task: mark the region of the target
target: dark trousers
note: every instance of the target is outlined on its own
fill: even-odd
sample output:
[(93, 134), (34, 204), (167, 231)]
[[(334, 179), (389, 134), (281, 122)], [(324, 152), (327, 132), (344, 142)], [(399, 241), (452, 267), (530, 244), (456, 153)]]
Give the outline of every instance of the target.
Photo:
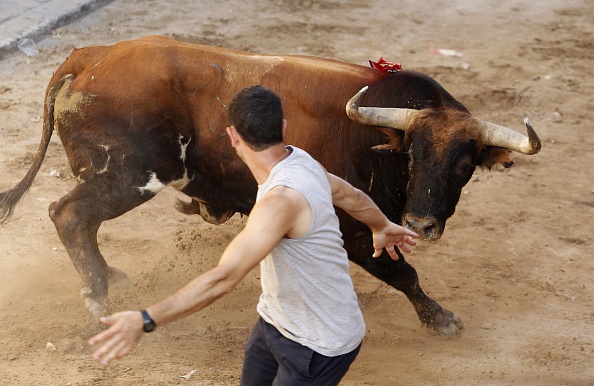
[(260, 317), (245, 345), (245, 353), (240, 386), (299, 386), (303, 385), (330, 386), (337, 385), (346, 373), (360, 351), (361, 346), (349, 353), (334, 357), (328, 357), (320, 354), (300, 344), (286, 338), (273, 326), (267, 323)]

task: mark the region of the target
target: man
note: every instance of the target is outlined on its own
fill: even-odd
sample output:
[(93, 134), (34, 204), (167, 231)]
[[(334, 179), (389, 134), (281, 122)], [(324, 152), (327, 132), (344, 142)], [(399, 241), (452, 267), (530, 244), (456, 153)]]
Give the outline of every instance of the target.
[(231, 242), (224, 252), (217, 267), (201, 275), (169, 297), (141, 311), (120, 312), (100, 320), (110, 328), (91, 338), (89, 344), (105, 343), (94, 353), (94, 358), (105, 364), (120, 358), (131, 350), (146, 331), (165, 325), (202, 309), (233, 289), (251, 269), (260, 263), (262, 292), (257, 308), (260, 318), (246, 344), (241, 385), (337, 385), (359, 352), (365, 331), (365, 326), (349, 273), (349, 265), (333, 205), (342, 208), (356, 219), (368, 225), (373, 232), (374, 257), (379, 257), (385, 248), (393, 259), (398, 259), (394, 246), (410, 253), (417, 234), (390, 222), (369, 197), (343, 180), (329, 173), (316, 161), (301, 149), (283, 144), (283, 136), (286, 126), (279, 96), (260, 86), (253, 86), (239, 92), (230, 104), (228, 113), (231, 126), (226, 128), (231, 144), (250, 170), (259, 185), (257, 199), (244, 228)]

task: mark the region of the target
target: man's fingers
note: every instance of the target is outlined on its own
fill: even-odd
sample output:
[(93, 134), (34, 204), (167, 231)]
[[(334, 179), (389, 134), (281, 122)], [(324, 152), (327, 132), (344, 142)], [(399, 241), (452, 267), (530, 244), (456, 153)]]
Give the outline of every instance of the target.
[(390, 256), (393, 260), (398, 260), (399, 258), (399, 256), (395, 250), (394, 246), (393, 245), (391, 246), (386, 248), (387, 251)]
[[(111, 351), (119, 344), (119, 340), (114, 335), (113, 333), (103, 339), (98, 339), (95, 341), (96, 343), (105, 342), (100, 348), (96, 350), (93, 356), (95, 359), (100, 360), (104, 357)], [(95, 337), (101, 338), (101, 334)], [(111, 328), (105, 332), (109, 331), (114, 328)]]
[(404, 240), (406, 243), (412, 246), (416, 246), (417, 244), (415, 240), (411, 237), (406, 237)]
[[(393, 260), (398, 260), (399, 256), (395, 250), (395, 249), (394, 245), (390, 246), (385, 248), (385, 249)], [(382, 253), (384, 248), (380, 248), (380, 249), (375, 248), (372, 257), (376, 258), (380, 257)]]
[(382, 235), (378, 238), (376, 238), (374, 233), (374, 252), (372, 256), (376, 258), (380, 257), (384, 248), (377, 248), (377, 246), (383, 245), (390, 256), (394, 260), (398, 260), (399, 256), (395, 249), (397, 246), (402, 252), (411, 253), (412, 249), (408, 246), (417, 246), (415, 239), (420, 237), (417, 233), (393, 224), (398, 228), (398, 232), (392, 232), (386, 231), (384, 235)]
[(104, 365), (108, 365), (112, 361), (121, 359), (124, 355), (130, 351), (130, 345), (125, 341), (121, 341), (114, 344), (112, 348), (100, 357), (94, 357), (98, 360)]
[(119, 335), (113, 337), (105, 342), (103, 346), (94, 352), (93, 358), (97, 360), (104, 365), (108, 365), (111, 361), (115, 360), (120, 359), (131, 350), (134, 344), (124, 336)]
[(407, 253), (411, 253), (412, 252), (412, 248), (411, 250), (407, 245), (403, 244), (404, 245), (400, 246), (400, 250)]
[(412, 237), (415, 238), (419, 238), (419, 236), (416, 232), (406, 229), (407, 233), (407, 235)]
[[(111, 328), (109, 328), (98, 334), (89, 339), (88, 344), (92, 346), (96, 344), (104, 341), (112, 337), (115, 333), (115, 329)], [(100, 322), (105, 325), (110, 326), (114, 323), (110, 317), (101, 317)]]
[(112, 328), (108, 328), (110, 329), (105, 330), (89, 339), (88, 343), (92, 346), (98, 343), (100, 343), (107, 340), (111, 338), (115, 333)]
[(105, 325), (110, 326), (114, 324), (115, 320), (112, 319), (114, 319), (113, 316), (109, 316), (107, 317), (102, 317), (100, 318), (100, 322)]

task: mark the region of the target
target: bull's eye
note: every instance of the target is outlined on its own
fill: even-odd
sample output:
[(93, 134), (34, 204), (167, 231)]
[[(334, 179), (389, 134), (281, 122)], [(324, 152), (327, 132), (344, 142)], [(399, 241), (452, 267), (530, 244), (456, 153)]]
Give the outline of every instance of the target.
[(456, 174), (463, 178), (468, 178), (469, 176), (473, 171), (475, 167), (475, 165), (471, 162), (470, 158), (464, 158), (457, 163)]
[(475, 165), (473, 165), (469, 163), (464, 163), (461, 168), (462, 172), (465, 174), (469, 172), (473, 169), (474, 169)]

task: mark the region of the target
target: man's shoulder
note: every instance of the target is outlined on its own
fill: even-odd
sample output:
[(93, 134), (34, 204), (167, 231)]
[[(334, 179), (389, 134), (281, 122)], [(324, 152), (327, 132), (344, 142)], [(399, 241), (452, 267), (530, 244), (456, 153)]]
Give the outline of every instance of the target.
[(295, 216), (305, 209), (309, 207), (306, 197), (299, 191), (293, 188), (283, 185), (277, 185), (268, 191), (256, 204), (252, 212), (269, 213), (276, 213), (279, 217), (283, 217), (289, 215), (287, 219), (289, 222), (295, 219)]
[(264, 196), (262, 200), (266, 199), (267, 202), (271, 202), (285, 204), (289, 204), (294, 203), (299, 200), (303, 196), (301, 192), (294, 188), (283, 184), (279, 184), (270, 189)]

